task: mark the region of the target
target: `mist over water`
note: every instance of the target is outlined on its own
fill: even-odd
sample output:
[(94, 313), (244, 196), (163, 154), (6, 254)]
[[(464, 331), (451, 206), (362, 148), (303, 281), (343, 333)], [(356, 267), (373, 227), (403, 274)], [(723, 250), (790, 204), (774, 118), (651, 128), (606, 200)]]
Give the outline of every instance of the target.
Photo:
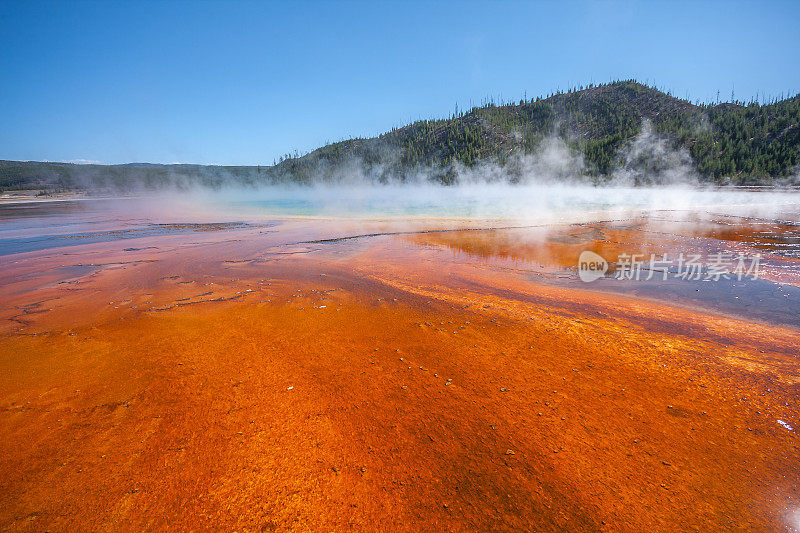
[(597, 187), (586, 185), (565, 185), (549, 184), (515, 185), (499, 183), (441, 186), (428, 184), (291, 187), (265, 187), (258, 189), (225, 190), (213, 192), (199, 192), (183, 198), (184, 202), (197, 202), (197, 207), (247, 216), (326, 217), (339, 218), (443, 218), (485, 220), (504, 220), (547, 223), (655, 211), (673, 212), (688, 211), (713, 214), (738, 214), (750, 216), (776, 217), (794, 209), (800, 199), (800, 193), (788, 191), (676, 186), (654, 188), (638, 187)]
[(775, 188), (719, 187), (702, 184), (687, 151), (670, 146), (669, 141), (654, 132), (649, 122), (644, 120), (639, 134), (619, 150), (620, 167), (607, 179), (596, 183), (588, 173), (582, 154), (572, 149), (561, 139), (554, 136), (545, 138), (534, 153), (511, 155), (503, 165), (489, 159), (469, 168), (456, 164), (451, 167), (454, 185), (443, 185), (435, 180), (436, 173), (431, 169), (418, 169), (403, 176), (401, 181), (382, 182), (377, 171), (356, 158), (337, 170), (319, 168), (310, 185), (265, 185), (250, 187), (225, 186), (214, 190), (194, 187), (181, 196), (182, 200), (196, 201), (214, 210), (232, 211), (242, 215), (262, 215), (308, 217), (417, 219), (424, 218), (446, 218), (476, 220), (507, 220), (528, 223), (568, 222), (647, 211), (709, 211), (773, 217), (799, 203), (800, 193)]

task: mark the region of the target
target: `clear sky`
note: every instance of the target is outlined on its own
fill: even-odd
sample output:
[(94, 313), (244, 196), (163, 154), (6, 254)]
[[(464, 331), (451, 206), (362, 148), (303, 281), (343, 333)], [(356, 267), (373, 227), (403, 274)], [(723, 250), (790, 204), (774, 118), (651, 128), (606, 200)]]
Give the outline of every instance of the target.
[(542, 95), (572, 85), (634, 77), (692, 99), (715, 100), (718, 89), (722, 98), (749, 99), (758, 95), (778, 96), (800, 91), (800, 2), (530, 2), (265, 3), (257, 2), (41, 2), (0, 0), (0, 158), (25, 160), (234, 164), (269, 164), (282, 153), (302, 151), (351, 136), (371, 136), (417, 119), (448, 116), (457, 102), (463, 109), (489, 96), (505, 100)]

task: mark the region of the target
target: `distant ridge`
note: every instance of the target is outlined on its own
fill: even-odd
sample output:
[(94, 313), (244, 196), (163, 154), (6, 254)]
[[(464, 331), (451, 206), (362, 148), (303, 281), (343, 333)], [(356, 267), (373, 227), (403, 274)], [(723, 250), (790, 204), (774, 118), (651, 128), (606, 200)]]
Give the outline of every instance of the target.
[(722, 184), (779, 184), (796, 177), (800, 163), (800, 95), (766, 104), (738, 102), (696, 105), (632, 80), (577, 88), (534, 99), (500, 105), (489, 102), (466, 111), (457, 111), (447, 119), (418, 121), (373, 138), (357, 138), (330, 144), (304, 155), (288, 155), (270, 166), (236, 166), (168, 165), (141, 163), (110, 165), (0, 161), (0, 190), (35, 189), (50, 191), (98, 190), (195, 186), (254, 185), (269, 183), (339, 181), (354, 173), (379, 182), (402, 181), (421, 175), (432, 181), (448, 184), (458, 181), (458, 173), (490, 162), (500, 168), (509, 168), (508, 180), (521, 179), (513, 164), (521, 157), (539, 153), (545, 141), (559, 139), (568, 152), (581, 161), (581, 176), (598, 184), (610, 180), (622, 169), (636, 165), (636, 184), (674, 162), (654, 160), (661, 156), (652, 150), (630, 157), (631, 149), (645, 133), (665, 147), (683, 156), (701, 181)]

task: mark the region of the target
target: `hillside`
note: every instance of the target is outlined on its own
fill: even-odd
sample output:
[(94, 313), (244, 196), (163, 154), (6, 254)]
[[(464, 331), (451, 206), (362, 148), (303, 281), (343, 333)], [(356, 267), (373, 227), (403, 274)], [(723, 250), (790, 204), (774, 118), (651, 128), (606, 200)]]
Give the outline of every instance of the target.
[[(735, 102), (697, 105), (630, 80), (592, 86), (511, 104), (497, 105), (491, 102), (445, 119), (419, 121), (374, 138), (352, 139), (328, 145), (302, 156), (282, 158), (276, 165), (264, 167), (176, 165), (73, 165), (61, 163), (0, 162), (0, 188), (62, 190), (85, 189), (122, 189), (198, 184), (214, 187), (229, 184), (336, 181), (358, 174), (377, 181), (401, 181), (420, 175), (444, 183), (456, 182), (459, 172), (489, 161), (510, 168), (509, 180), (522, 179), (512, 163), (525, 155), (536, 156), (546, 140), (561, 139), (569, 153), (581, 162), (580, 173), (587, 179), (602, 183), (622, 169), (634, 168), (637, 184), (680, 159), (690, 166), (700, 180), (716, 183), (775, 183), (796, 176), (800, 162), (800, 95), (767, 104)], [(648, 143), (658, 143), (655, 149), (634, 151), (646, 133)]]

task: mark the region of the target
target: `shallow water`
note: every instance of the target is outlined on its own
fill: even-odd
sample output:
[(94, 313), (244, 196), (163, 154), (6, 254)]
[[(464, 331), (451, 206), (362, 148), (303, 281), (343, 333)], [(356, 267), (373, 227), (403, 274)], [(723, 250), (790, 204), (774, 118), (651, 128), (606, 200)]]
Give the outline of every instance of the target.
[[(244, 199), (242, 191), (169, 198), (96, 199), (0, 205), (0, 257), (124, 241), (120, 251), (159, 250), (159, 239), (211, 232), (226, 234), (240, 230), (277, 231), (278, 242), (268, 248), (273, 254), (314, 253), (354, 254), (368, 245), (362, 241), (390, 235), (419, 247), (450, 250), (469, 262), (524, 271), (532, 282), (653, 299), (781, 325), (800, 326), (800, 215), (796, 193), (767, 191), (667, 189), (605, 189), (582, 187), (539, 187), (473, 186), (447, 188), (414, 186), (362, 188), (275, 188), (249, 192)], [(636, 281), (614, 280), (614, 264), (619, 254), (670, 255), (696, 253), (761, 254), (762, 279), (718, 282), (647, 279)], [(577, 278), (578, 255), (588, 249), (606, 258), (613, 266), (604, 278), (587, 285)], [(285, 224), (296, 217), (310, 217), (304, 224)], [(386, 255), (398, 253), (395, 246), (387, 246)]]

